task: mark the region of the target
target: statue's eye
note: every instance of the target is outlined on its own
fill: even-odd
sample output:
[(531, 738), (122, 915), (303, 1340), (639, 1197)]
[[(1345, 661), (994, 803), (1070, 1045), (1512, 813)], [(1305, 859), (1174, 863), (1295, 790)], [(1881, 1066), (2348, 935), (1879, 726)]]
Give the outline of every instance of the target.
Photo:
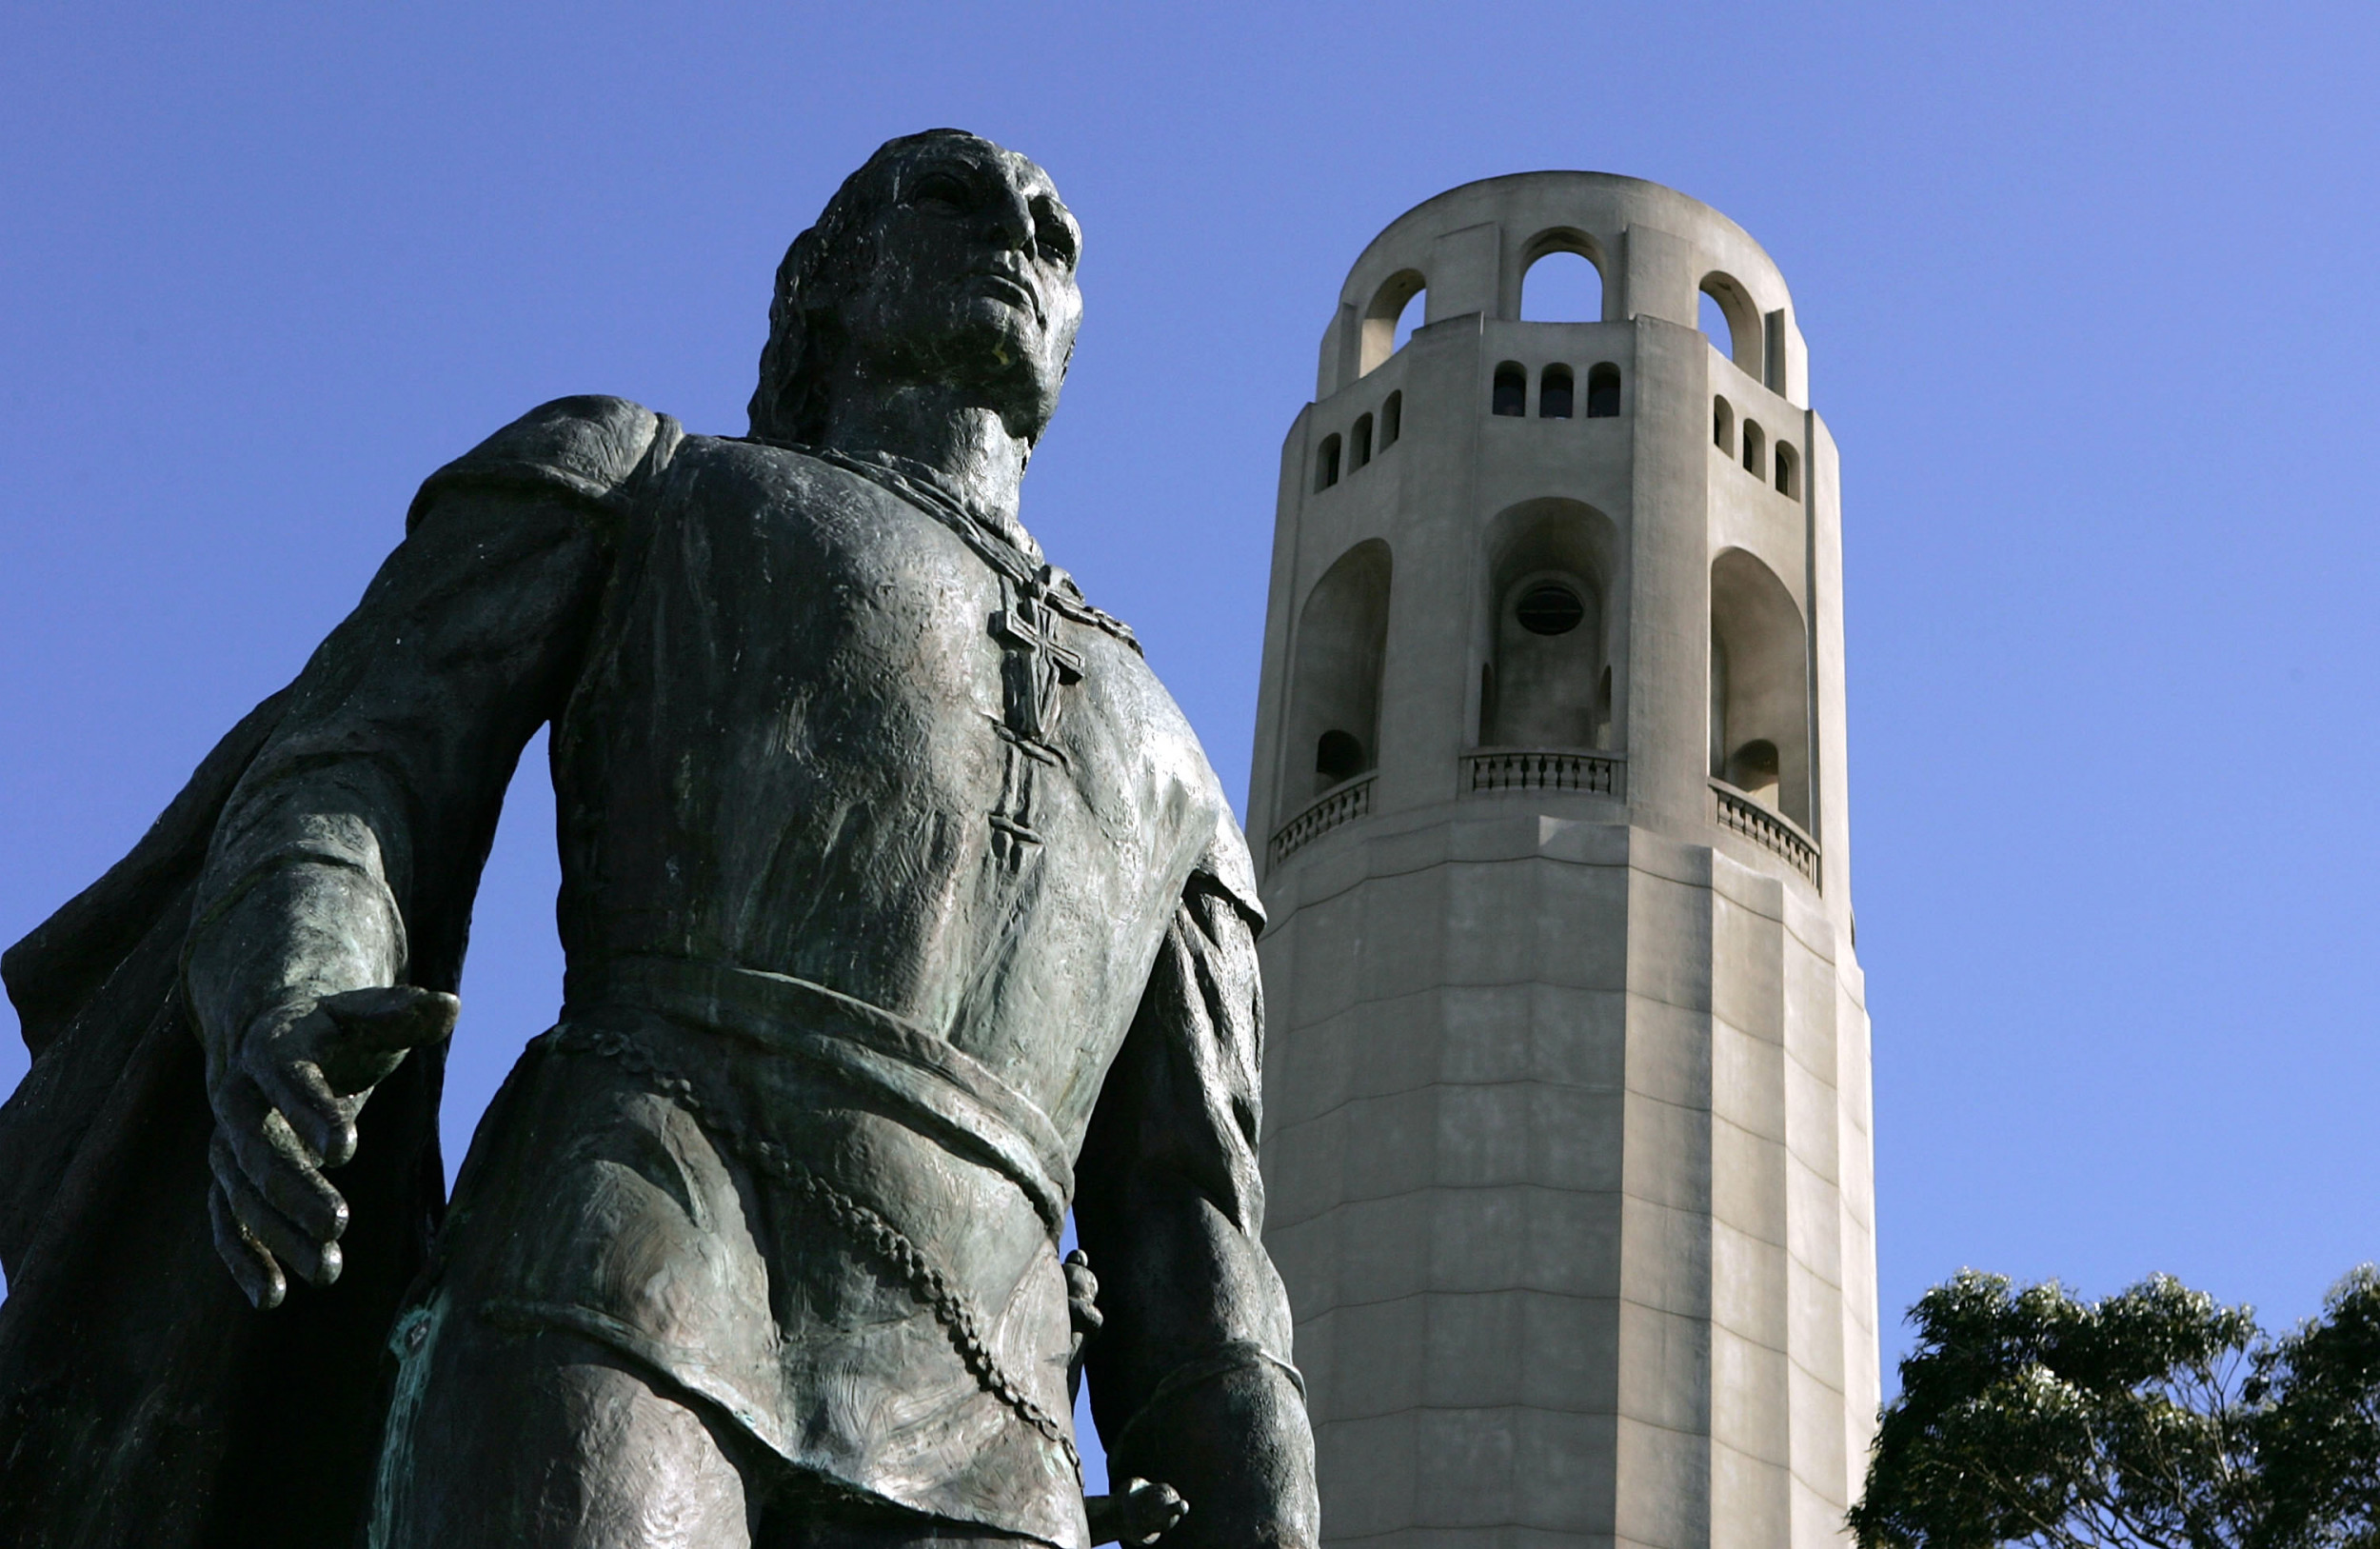
[(970, 202), (968, 189), (957, 176), (944, 172), (930, 172), (920, 178), (910, 191), (909, 202), (913, 207), (957, 210), (964, 209)]

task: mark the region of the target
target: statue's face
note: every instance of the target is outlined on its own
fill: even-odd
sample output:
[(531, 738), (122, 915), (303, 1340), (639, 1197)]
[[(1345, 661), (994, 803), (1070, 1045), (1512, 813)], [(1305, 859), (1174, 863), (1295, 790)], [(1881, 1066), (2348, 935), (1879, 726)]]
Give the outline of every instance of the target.
[(955, 382), (990, 389), (992, 401), (1016, 430), (1035, 435), (1053, 410), (1080, 321), (1081, 303), (1076, 281), (1081, 231), (1041, 168), (988, 142), (953, 137), (928, 143), (884, 169), (888, 183), (870, 226), (872, 258), (857, 293), (843, 298), (836, 310), (863, 373), (892, 382)]

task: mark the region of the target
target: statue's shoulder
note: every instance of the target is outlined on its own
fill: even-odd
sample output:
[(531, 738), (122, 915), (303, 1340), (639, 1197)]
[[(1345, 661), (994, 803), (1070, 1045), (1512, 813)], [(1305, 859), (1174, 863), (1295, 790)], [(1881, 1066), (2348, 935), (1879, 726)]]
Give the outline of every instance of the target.
[(1266, 919), (1251, 851), (1219, 776), (1196, 741), (1195, 734), (1190, 734), (1197, 755), (1200, 823), (1205, 836), (1191, 868), (1192, 884), (1211, 889), (1228, 897), (1248, 919), (1252, 926), (1260, 930)]
[(863, 472), (849, 460), (807, 447), (749, 436), (734, 437), (693, 435), (685, 437), (685, 453), (730, 474), (767, 487), (779, 502), (797, 507), (821, 497), (843, 502), (854, 496), (870, 501), (898, 501), (902, 499), (886, 482)]
[(1244, 835), (1226, 802), (1221, 808), (1214, 833), (1194, 867), (1194, 875), (1202, 878), (1233, 900), (1256, 927), (1260, 928), (1267, 917), (1259, 890), (1254, 863)]
[(426, 479), (407, 515), (408, 531), (437, 498), (461, 487), (511, 487), (532, 492), (565, 494), (615, 514), (624, 510), (638, 485), (667, 462), (685, 436), (676, 420), (625, 399), (602, 395), (581, 395), (553, 400), (514, 421)]

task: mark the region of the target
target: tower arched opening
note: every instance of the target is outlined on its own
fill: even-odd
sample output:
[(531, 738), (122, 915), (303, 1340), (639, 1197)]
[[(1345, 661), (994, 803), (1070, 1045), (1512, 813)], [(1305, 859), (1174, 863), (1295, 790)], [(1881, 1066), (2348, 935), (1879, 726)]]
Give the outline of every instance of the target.
[(1538, 417), (1566, 419), (1573, 417), (1575, 403), (1575, 380), (1571, 367), (1564, 365), (1549, 365), (1541, 370), (1538, 396)]
[(1801, 493), (1799, 458), (1796, 449), (1789, 443), (1780, 441), (1775, 444), (1774, 484), (1777, 492), (1797, 499)]
[(1745, 469), (1759, 478), (1765, 471), (1766, 454), (1766, 434), (1757, 423), (1746, 417), (1742, 426), (1742, 463)]
[(1801, 612), (1786, 586), (1765, 564), (1743, 549), (1728, 548), (1716, 557), (1711, 569), (1710, 775), (1808, 829), (1811, 824), (1809, 740), (1811, 708), (1808, 642)]
[(1374, 418), (1372, 414), (1366, 413), (1358, 417), (1350, 431), (1348, 449), (1348, 471), (1353, 472), (1366, 466), (1373, 456)]
[(1408, 269), (1394, 273), (1376, 289), (1362, 315), (1359, 347), (1359, 374), (1367, 374), (1389, 359), (1421, 322), (1426, 312), (1426, 279), (1419, 270)]
[(1525, 503), (1501, 514), (1489, 527), (1488, 616), (1478, 727), (1479, 745), (1499, 747), (1609, 749), (1613, 745), (1614, 714), (1611, 665), (1618, 622), (1609, 616), (1620, 549), (1616, 526), (1602, 514), (1577, 502), (1551, 498)]
[(1340, 783), (1358, 774), (1366, 766), (1363, 745), (1354, 734), (1341, 729), (1334, 728), (1323, 731), (1317, 741), (1315, 766), (1319, 781), (1333, 784)]
[(1735, 418), (1732, 407), (1724, 397), (1715, 395), (1713, 402), (1713, 443), (1721, 452), (1733, 457), (1735, 449)]
[(1493, 414), (1502, 416), (1524, 416), (1527, 408), (1528, 378), (1526, 368), (1517, 362), (1507, 361), (1497, 366), (1493, 378), (1491, 405)]
[(1699, 327), (1735, 366), (1755, 380), (1762, 380), (1763, 338), (1761, 314), (1743, 286), (1731, 276), (1715, 270), (1700, 281)]
[(1384, 660), (1392, 569), (1392, 554), (1386, 543), (1374, 539), (1358, 544), (1331, 566), (1309, 594), (1300, 612), (1295, 643), (1286, 756), (1290, 764), (1280, 787), (1293, 803), (1350, 780), (1377, 765), (1380, 680)]
[(1590, 240), (1577, 231), (1564, 230), (1543, 234), (1528, 246), (1534, 254), (1523, 270), (1520, 317), (1527, 322), (1592, 322), (1604, 320), (1604, 288), (1602, 270)]
[(1339, 482), (1341, 468), (1341, 438), (1336, 432), (1324, 437), (1318, 447), (1315, 461), (1313, 487), (1318, 493), (1333, 487)]
[(1618, 417), (1621, 410), (1621, 377), (1619, 368), (1615, 363), (1603, 362), (1593, 367), (1589, 371), (1586, 400), (1586, 418)]
[(1379, 413), (1378, 448), (1383, 451), (1397, 443), (1401, 433), (1402, 394), (1400, 390), (1391, 392), (1383, 402)]

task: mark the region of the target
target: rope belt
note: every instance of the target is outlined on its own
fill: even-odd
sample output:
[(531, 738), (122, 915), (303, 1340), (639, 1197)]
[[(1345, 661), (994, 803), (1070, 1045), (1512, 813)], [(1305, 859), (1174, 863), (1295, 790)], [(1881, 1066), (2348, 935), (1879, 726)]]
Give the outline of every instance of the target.
[(1055, 1242), (1074, 1193), (1071, 1159), (1054, 1125), (1036, 1104), (973, 1059), (906, 1018), (800, 978), (696, 960), (633, 954), (569, 969), (565, 997), (572, 1007), (612, 1005), (645, 1009), (677, 1021), (724, 1032), (776, 1055), (803, 1062), (886, 1102), (909, 1125), (963, 1159), (998, 1170), (1024, 1193)]

